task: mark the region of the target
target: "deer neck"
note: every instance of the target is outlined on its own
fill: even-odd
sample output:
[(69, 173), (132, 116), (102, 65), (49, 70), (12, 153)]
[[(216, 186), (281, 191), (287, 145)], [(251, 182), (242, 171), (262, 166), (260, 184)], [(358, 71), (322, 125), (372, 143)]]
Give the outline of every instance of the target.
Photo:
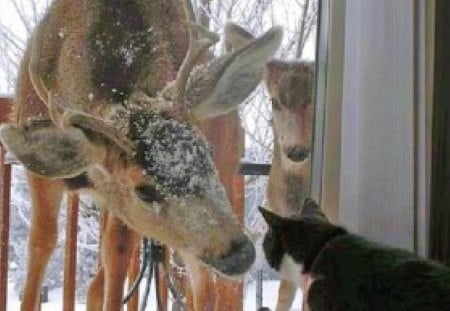
[(300, 165), (292, 166), (283, 165), (282, 158), (281, 149), (275, 138), (273, 158), (267, 190), (267, 198), (270, 209), (283, 216), (290, 216), (299, 213), (303, 204), (303, 200), (307, 197), (309, 193), (310, 168), (309, 159)]

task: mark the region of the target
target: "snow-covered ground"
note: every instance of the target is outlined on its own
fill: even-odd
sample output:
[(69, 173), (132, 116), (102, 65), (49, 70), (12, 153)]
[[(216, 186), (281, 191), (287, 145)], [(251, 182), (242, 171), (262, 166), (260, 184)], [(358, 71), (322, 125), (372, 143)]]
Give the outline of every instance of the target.
[[(60, 288), (49, 292), (49, 302), (42, 304), (41, 311), (58, 311), (62, 310), (62, 289)], [(14, 289), (13, 283), (8, 283), (8, 301), (7, 303), (8, 307), (7, 311), (20, 311), (20, 303), (18, 293)], [(85, 311), (85, 304), (77, 304), (75, 311)]]
[[(268, 307), (272, 310), (276, 309), (275, 308), (278, 294), (278, 281), (265, 281), (263, 284), (263, 306)], [(244, 304), (243, 311), (256, 311), (256, 288), (255, 283), (250, 283), (246, 288)], [(299, 289), (292, 306), (291, 311), (301, 311), (302, 297), (301, 291)]]
[[(266, 281), (263, 286), (263, 305), (274, 310), (277, 298), (278, 285), (278, 281)], [(49, 292), (49, 302), (42, 304), (42, 308), (41, 311), (58, 311), (62, 310), (62, 289), (56, 289)], [(251, 283), (246, 289), (244, 305), (244, 311), (256, 311), (255, 283)], [(20, 303), (18, 298), (18, 294), (14, 291), (13, 284), (10, 282), (8, 290), (8, 311), (20, 311)], [(302, 296), (300, 291), (298, 291), (291, 311), (301, 311), (301, 300)], [(151, 295), (147, 311), (156, 311), (154, 307), (150, 306), (150, 302), (155, 301), (154, 296), (154, 291), (151, 289)], [(75, 311), (85, 311), (85, 304), (77, 304)]]

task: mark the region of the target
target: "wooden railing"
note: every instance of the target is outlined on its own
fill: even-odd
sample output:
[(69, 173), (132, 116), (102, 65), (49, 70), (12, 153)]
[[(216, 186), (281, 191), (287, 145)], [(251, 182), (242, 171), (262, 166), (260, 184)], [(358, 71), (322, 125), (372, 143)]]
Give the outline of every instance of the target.
[[(8, 271), (8, 258), (9, 236), (10, 203), (11, 169), (11, 164), (7, 164), (5, 159), (6, 151), (0, 143), (0, 310), (7, 310), (6, 305), (7, 307)], [(0, 124), (6, 122), (11, 109), (11, 106), (9, 100), (4, 98), (0, 98)]]

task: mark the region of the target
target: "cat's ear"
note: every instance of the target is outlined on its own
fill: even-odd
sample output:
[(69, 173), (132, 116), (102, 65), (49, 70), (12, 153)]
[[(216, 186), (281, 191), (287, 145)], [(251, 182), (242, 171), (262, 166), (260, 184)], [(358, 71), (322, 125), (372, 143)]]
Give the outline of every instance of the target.
[(300, 216), (305, 217), (316, 219), (327, 222), (329, 222), (329, 221), (321, 208), (314, 200), (310, 198), (305, 198), (304, 203)]
[(283, 218), (272, 212), (260, 206), (258, 208), (263, 217), (269, 226), (272, 227), (280, 226), (282, 224)]

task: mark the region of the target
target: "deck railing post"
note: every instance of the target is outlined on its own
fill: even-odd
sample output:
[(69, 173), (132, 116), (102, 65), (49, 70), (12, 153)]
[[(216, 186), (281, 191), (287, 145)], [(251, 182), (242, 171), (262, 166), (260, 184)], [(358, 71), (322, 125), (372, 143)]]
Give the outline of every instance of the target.
[(70, 194), (68, 200), (67, 210), (66, 243), (65, 253), (64, 276), (63, 303), (63, 311), (74, 311), (75, 307), (75, 295), (77, 252), (77, 238), (79, 203), (79, 197), (75, 194)]
[(7, 310), (8, 270), (8, 249), (9, 245), (10, 201), (11, 171), (11, 165), (5, 163), (5, 149), (0, 145), (0, 201), (0, 266), (0, 310)]
[[(6, 150), (0, 143), (0, 310), (7, 310), (8, 279), (8, 262), (10, 218), (10, 204), (11, 182), (11, 164), (6, 163)], [(7, 122), (11, 109), (10, 98), (0, 98), (0, 124)]]
[[(128, 273), (128, 290), (130, 290), (135, 281), (136, 280), (139, 273), (140, 267), (140, 247), (137, 247), (134, 251), (129, 265), (127, 275)], [(136, 291), (130, 299), (127, 304), (127, 310), (130, 311), (138, 311), (139, 303), (139, 288), (137, 288)]]

